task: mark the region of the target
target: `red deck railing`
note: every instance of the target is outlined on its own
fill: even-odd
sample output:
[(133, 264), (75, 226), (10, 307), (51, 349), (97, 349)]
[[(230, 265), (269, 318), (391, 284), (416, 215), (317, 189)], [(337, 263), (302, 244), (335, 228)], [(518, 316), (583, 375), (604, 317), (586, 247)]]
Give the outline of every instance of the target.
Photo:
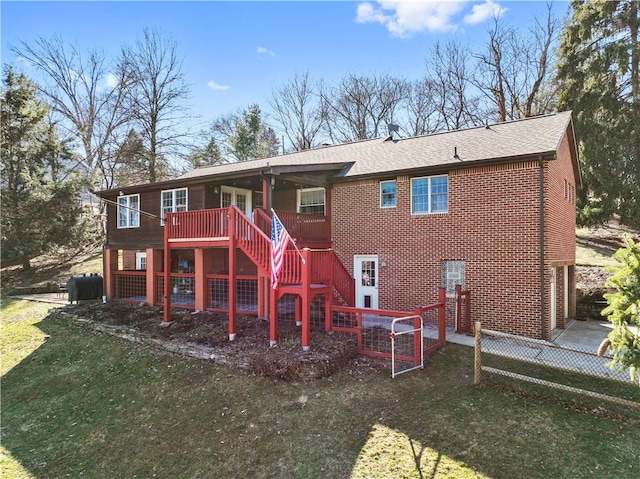
[(289, 233), (291, 237), (297, 241), (314, 242), (327, 242), (331, 240), (330, 219), (323, 215), (306, 214), (287, 211), (276, 210), (276, 213)]
[[(226, 237), (229, 233), (229, 220), (233, 210), (238, 213), (252, 225), (252, 229), (260, 230), (268, 237), (270, 236), (271, 220), (268, 214), (258, 208), (254, 212), (254, 222), (250, 221), (236, 206), (228, 208), (198, 210), (175, 213), (166, 213), (165, 218), (165, 227), (169, 228), (168, 235), (169, 239), (192, 239)], [(322, 215), (303, 214), (285, 211), (276, 211), (291, 237), (298, 241), (311, 242), (327, 242), (331, 240), (329, 218)]]
[(265, 272), (269, 272), (271, 239), (264, 233), (245, 215), (236, 207), (233, 206), (229, 208), (229, 213), (232, 217), (235, 229), (235, 236), (241, 249)]
[(164, 227), (168, 229), (168, 239), (197, 239), (227, 237), (229, 233), (229, 208), (220, 208), (218, 209), (212, 209), (189, 211), (177, 213), (169, 213), (165, 215), (165, 223)]

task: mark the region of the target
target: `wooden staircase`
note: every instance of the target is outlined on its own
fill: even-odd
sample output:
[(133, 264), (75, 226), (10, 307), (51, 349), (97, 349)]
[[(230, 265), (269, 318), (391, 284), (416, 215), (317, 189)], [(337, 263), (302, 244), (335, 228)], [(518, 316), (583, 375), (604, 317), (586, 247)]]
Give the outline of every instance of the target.
[[(210, 246), (224, 246), (233, 244), (241, 249), (257, 266), (261, 273), (269, 277), (271, 270), (271, 241), (270, 237), (271, 219), (262, 209), (254, 209), (254, 222), (235, 206), (226, 208), (199, 210), (167, 214), (165, 220), (167, 242), (180, 242), (184, 245), (201, 243)], [(284, 264), (280, 276), (280, 285), (302, 285), (305, 280), (317, 285), (329, 285), (334, 289), (334, 303), (350, 306), (355, 305), (355, 281), (332, 249), (303, 249), (307, 257), (304, 266), (300, 254), (291, 247), (285, 254)], [(300, 221), (300, 225), (314, 224), (317, 215), (310, 215), (314, 221), (304, 219), (304, 215), (295, 213), (287, 216), (288, 221)], [(285, 222), (286, 229), (301, 230), (296, 223), (288, 226)]]

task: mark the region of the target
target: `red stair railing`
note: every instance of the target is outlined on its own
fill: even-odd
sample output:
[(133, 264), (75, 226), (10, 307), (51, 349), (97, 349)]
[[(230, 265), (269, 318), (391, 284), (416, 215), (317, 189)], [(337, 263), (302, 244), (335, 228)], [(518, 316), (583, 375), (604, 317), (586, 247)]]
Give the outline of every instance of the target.
[(272, 223), (271, 218), (262, 208), (257, 208), (253, 210), (254, 222), (258, 228), (262, 231), (268, 236), (270, 237), (271, 233), (271, 225)]
[(235, 232), (235, 236), (238, 245), (264, 272), (269, 272), (270, 268), (270, 252), (271, 242), (269, 237), (264, 233), (245, 215), (235, 206), (229, 207), (229, 214), (234, 216)]
[(333, 283), (334, 289), (338, 294), (342, 300), (348, 306), (355, 306), (355, 281), (354, 279), (337, 256), (333, 250), (331, 250), (333, 258), (332, 264), (333, 268)]

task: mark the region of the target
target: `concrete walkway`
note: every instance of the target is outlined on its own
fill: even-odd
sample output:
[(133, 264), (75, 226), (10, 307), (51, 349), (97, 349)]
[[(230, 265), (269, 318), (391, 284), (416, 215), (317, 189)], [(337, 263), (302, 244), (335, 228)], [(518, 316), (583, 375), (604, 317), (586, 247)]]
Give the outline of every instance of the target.
[(69, 304), (67, 297), (67, 293), (66, 292), (62, 293), (44, 293), (36, 294), (14, 295), (10, 297), (24, 300), (40, 302), (56, 304), (61, 305), (65, 305)]
[[(596, 354), (600, 345), (612, 329), (612, 324), (605, 320), (599, 321), (588, 321), (572, 320), (566, 329), (557, 329), (552, 331), (552, 342), (556, 344), (593, 353)], [(451, 331), (447, 331), (447, 341), (453, 343), (473, 347), (474, 345), (474, 337), (469, 334), (457, 334)]]

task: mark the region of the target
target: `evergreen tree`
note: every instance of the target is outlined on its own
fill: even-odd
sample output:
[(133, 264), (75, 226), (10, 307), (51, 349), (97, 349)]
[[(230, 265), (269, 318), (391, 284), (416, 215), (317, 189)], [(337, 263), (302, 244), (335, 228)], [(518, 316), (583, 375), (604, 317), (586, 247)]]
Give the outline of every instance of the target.
[(621, 223), (637, 226), (640, 222), (640, 50), (639, 27), (640, 23), (639, 2), (635, 0), (603, 1), (574, 0), (571, 4), (572, 16), (565, 25), (559, 54), (558, 77), (561, 87), (559, 109), (573, 109), (580, 154), (584, 186), (578, 197), (578, 222), (584, 225), (593, 225), (605, 222), (615, 215), (619, 215)]
[(224, 161), (229, 162), (243, 161), (274, 156), (278, 154), (280, 144), (274, 131), (263, 119), (260, 107), (256, 104), (252, 104), (247, 109), (243, 109), (236, 114), (231, 114), (218, 118), (212, 126), (213, 137), (216, 141), (216, 146), (221, 145), (223, 149), (223, 155)]
[(3, 78), (0, 133), (1, 139), (1, 156), (0, 173), (3, 179), (1, 189), (2, 196), (1, 213), (3, 263), (21, 262), (25, 269), (30, 268), (30, 260), (37, 255), (50, 251), (57, 246), (70, 245), (82, 237), (86, 225), (82, 220), (82, 209), (79, 198), (84, 183), (80, 177), (71, 173), (65, 165), (72, 157), (66, 144), (60, 140), (55, 125), (47, 121), (48, 107), (36, 99), (36, 87), (24, 74), (17, 74), (10, 65), (5, 69)]
[(625, 246), (617, 251), (613, 257), (619, 262), (614, 274), (607, 281), (607, 286), (614, 288), (615, 292), (604, 294), (609, 306), (603, 310), (602, 314), (608, 317), (614, 328), (601, 348), (610, 347), (615, 355), (611, 365), (622, 371), (628, 369), (632, 379), (637, 381), (640, 386), (640, 242), (636, 243), (627, 235), (624, 239)]
[(197, 168), (205, 166), (216, 165), (222, 164), (223, 162), (219, 146), (215, 138), (211, 137), (205, 147), (195, 148), (189, 156), (188, 158), (188, 162), (191, 168)]

